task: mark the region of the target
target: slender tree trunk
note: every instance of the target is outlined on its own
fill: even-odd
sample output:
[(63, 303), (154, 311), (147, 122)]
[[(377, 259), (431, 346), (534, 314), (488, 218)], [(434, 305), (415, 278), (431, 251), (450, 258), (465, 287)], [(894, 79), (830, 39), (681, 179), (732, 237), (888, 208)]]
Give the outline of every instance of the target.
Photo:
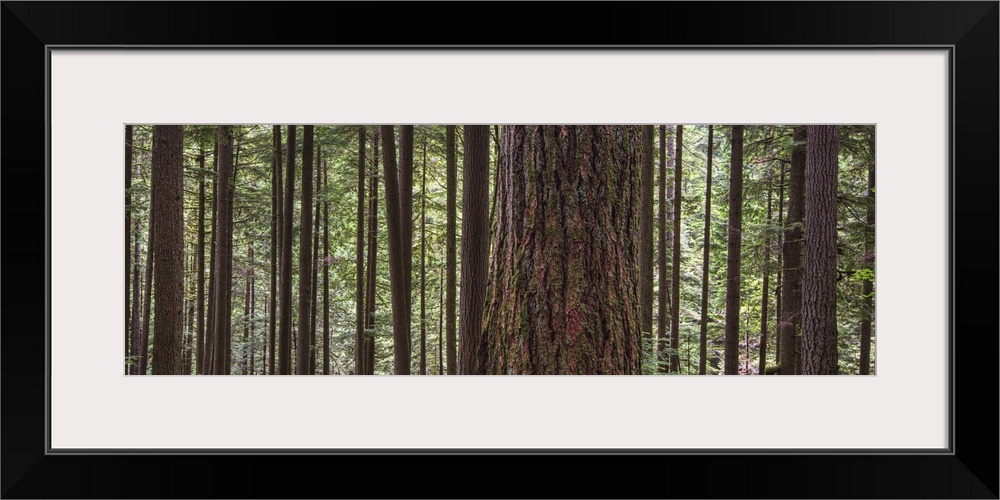
[(379, 151), (380, 136), (378, 128), (375, 128), (372, 144), (373, 150), (373, 166), (371, 178), (371, 190), (368, 218), (368, 258), (366, 284), (366, 306), (367, 312), (365, 330), (365, 353), (364, 374), (373, 375), (375, 367), (375, 347), (374, 328), (376, 304), (377, 250), (378, 221)]
[[(192, 364), (194, 351), (196, 320), (196, 302), (197, 290), (196, 286), (197, 282), (196, 277), (189, 280), (190, 286), (189, 292), (187, 295), (187, 329), (184, 335), (184, 347), (182, 367), (182, 375), (192, 375)], [(197, 263), (196, 256), (193, 255), (190, 260), (190, 271), (196, 272), (197, 268)]]
[(739, 349), (739, 321), (741, 297), (740, 292), (740, 282), (742, 231), (743, 187), (742, 171), (743, 161), (743, 125), (732, 125), (728, 234), (726, 299), (724, 375), (738, 375)]
[(666, 193), (667, 149), (666, 144), (667, 128), (664, 124), (659, 126), (659, 171), (658, 194), (659, 198), (658, 223), (659, 230), (658, 239), (657, 263), (658, 275), (658, 294), (657, 331), (655, 347), (655, 357), (658, 367), (663, 360), (662, 351), (667, 342), (666, 327), (668, 314), (667, 310), (668, 302), (667, 269), (667, 237), (668, 231), (666, 214), (667, 200)]
[(426, 287), (426, 272), (425, 268), (426, 262), (426, 175), (427, 166), (426, 161), (426, 155), (427, 149), (425, 136), (423, 142), (423, 160), (421, 182), (421, 186), (420, 241), (420, 375), (426, 375), (426, 307), (425, 303)]
[(483, 320), (489, 348), (488, 374), (641, 374), (640, 355), (642, 330), (637, 291), (639, 250), (633, 235), (639, 229), (641, 126), (503, 126), (501, 141), (501, 165), (496, 245), (491, 268), (488, 308)]
[[(131, 309), (130, 304), (131, 293), (130, 276), (130, 269), (132, 265), (128, 257), (131, 251), (132, 233), (132, 198), (131, 194), (132, 176), (132, 153), (133, 131), (131, 125), (126, 125), (125, 130), (125, 245), (125, 319), (124, 323), (125, 339), (124, 348), (126, 360), (131, 356), (131, 345), (136, 345), (130, 341), (135, 337), (130, 326)], [(133, 374), (138, 370), (130, 362), (126, 362), (125, 369), (125, 375)]]
[(681, 228), (682, 172), (683, 125), (677, 124), (676, 129), (676, 152), (674, 162), (673, 233), (672, 280), (671, 323), (671, 344), (673, 351), (670, 361), (670, 370), (674, 373), (679, 372), (679, 351), (680, 279), (681, 245), (680, 232)]
[(199, 189), (198, 208), (198, 227), (196, 265), (197, 269), (196, 328), (196, 374), (200, 375), (204, 374), (205, 340), (205, 248), (205, 155), (203, 149), (198, 156), (199, 167), (198, 178)]
[(454, 375), (458, 373), (457, 352), (456, 299), (457, 256), (456, 251), (457, 189), (457, 166), (455, 148), (455, 126), (449, 124), (446, 129), (446, 208), (447, 212), (446, 231), (446, 302), (445, 308), (447, 363), (447, 375)]
[[(326, 196), (328, 185), (328, 178), (329, 174), (327, 162), (323, 162), (323, 190), (324, 194), (323, 209), (324, 243), (322, 264), (323, 266), (323, 301), (324, 305), (323, 336), (323, 375), (330, 375), (330, 333), (329, 320), (330, 316), (329, 295), (329, 268), (330, 264), (329, 249), (329, 204)], [(358, 262), (362, 262), (361, 261), (359, 252)]]
[[(310, 332), (310, 354), (309, 375), (315, 375), (316, 365), (316, 361), (317, 343), (316, 339), (318, 331), (318, 295), (319, 243), (320, 203), (316, 202), (315, 207), (313, 234), (312, 273), (312, 294), (311, 309)], [(317, 143), (316, 154), (316, 191), (322, 186), (321, 171), (321, 153), (319, 145)]]
[(255, 374), (255, 357), (256, 343), (255, 328), (256, 306), (255, 294), (256, 290), (255, 283), (255, 265), (253, 248), (251, 245), (250, 250), (250, 337), (250, 351), (249, 372), (250, 376)]
[(793, 375), (799, 373), (799, 344), (797, 330), (800, 323), (801, 293), (801, 264), (803, 237), (803, 222), (805, 211), (805, 192), (807, 127), (799, 126), (794, 129), (789, 179), (789, 188), (782, 255), (783, 266), (782, 291), (783, 307), (779, 329), (782, 347), (779, 357), (779, 363), (782, 375)]
[(462, 260), (459, 305), (459, 373), (471, 375), (486, 374), (488, 356), (482, 324), (489, 256), (489, 127), (482, 125), (465, 125), (464, 129), (463, 160), (463, 190), (461, 260)]
[(152, 290), (153, 286), (154, 252), (155, 225), (153, 219), (155, 204), (154, 192), (151, 179), (149, 220), (145, 273), (145, 285), (143, 301), (143, 314), (139, 352), (139, 372), (142, 376), (148, 373), (149, 339), (151, 335)]
[[(775, 360), (776, 366), (780, 368), (781, 340), (780, 329), (782, 310), (783, 312), (782, 293), (783, 261), (782, 252), (777, 252), (778, 268), (776, 275), (776, 279), (775, 294), (776, 298), (775, 319)], [(783, 217), (784, 209), (783, 201), (784, 197), (785, 171), (783, 164), (780, 168), (780, 176), (778, 194), (778, 228), (782, 229), (778, 232), (777, 249), (783, 249), (784, 221)]]
[[(413, 152), (414, 129), (413, 125), (399, 125), (399, 186), (401, 237), (401, 244), (403, 263), (403, 280), (405, 292), (404, 297), (406, 301), (405, 314), (407, 326), (407, 347), (412, 353), (412, 264), (413, 242), (413, 208), (412, 204), (414, 159)], [(408, 354), (407, 359), (411, 358)]]
[[(133, 248), (132, 270), (131, 309), (131, 341), (130, 352), (131, 358), (130, 375), (146, 374), (144, 371), (140, 372), (140, 359), (144, 357), (145, 353), (140, 351), (143, 344), (141, 338), (145, 331), (141, 327), (142, 318), (141, 313), (140, 291), (141, 287), (140, 279), (141, 273), (141, 259), (139, 235), (141, 231), (140, 219), (137, 215), (134, 219), (132, 230), (135, 237)], [(131, 177), (132, 150), (132, 142), (133, 138), (131, 126), (127, 126), (128, 151), (126, 157), (129, 163), (129, 172)], [(125, 202), (131, 207), (131, 196), (129, 192), (129, 199)]]
[(498, 195), (499, 162), (500, 152), (499, 148), (500, 136), (499, 125), (493, 125), (493, 130), (492, 137), (494, 148), (495, 160), (493, 166), (493, 173), (492, 177), (493, 181), (491, 196), (491, 198), (489, 225), (491, 232), (495, 225), (495, 214)]
[(444, 283), (445, 279), (444, 272), (444, 268), (442, 268), (439, 283), (439, 294), (438, 311), (439, 315), (438, 342), (438, 375), (444, 375), (444, 351), (443, 347), (444, 325)]
[(313, 143), (314, 129), (312, 125), (303, 125), (302, 191), (300, 217), (299, 252), (299, 283), (297, 334), (296, 347), (297, 351), (295, 371), (298, 375), (310, 375), (311, 330), (310, 319), (310, 312), (312, 276), (312, 216), (313, 194), (312, 178), (313, 162)]
[(765, 375), (766, 371), (766, 366), (768, 335), (768, 315), (769, 293), (769, 271), (771, 254), (770, 239), (769, 234), (771, 222), (772, 206), (772, 190), (770, 183), (767, 188), (766, 226), (764, 238), (764, 259), (760, 329), (761, 327), (758, 375)]
[(219, 198), (218, 193), (218, 145), (216, 139), (213, 148), (212, 177), (212, 199), (211, 234), (209, 248), (209, 268), (206, 343), (205, 350), (206, 358), (203, 372), (207, 374), (213, 374), (215, 344), (216, 296), (215, 298), (216, 244)]
[[(243, 344), (245, 348), (250, 340), (250, 324), (251, 320), (250, 305), (252, 270), (252, 266), (246, 271), (245, 280), (243, 328)], [(246, 354), (240, 358), (241, 374), (246, 375), (250, 373), (248, 369)], [(248, 251), (247, 256), (248, 260), (252, 261), (252, 247), (248, 245)]]
[(709, 274), (711, 239), (712, 205), (711, 206), (712, 183), (713, 137), (713, 125), (708, 126), (708, 135), (705, 198), (705, 217), (703, 243), (701, 310), (699, 349), (700, 354), (699, 365), (699, 375), (706, 375), (707, 351), (707, 341), (709, 297)]
[(407, 310), (408, 306), (405, 273), (406, 273), (405, 258), (407, 254), (403, 249), (402, 228), (404, 224), (400, 203), (399, 173), (397, 168), (393, 125), (381, 126), (382, 153), (386, 194), (386, 216), (388, 228), (388, 241), (390, 276), (390, 286), (392, 298), (394, 373), (398, 375), (410, 375), (409, 324)]
[(153, 215), (153, 224), (157, 228), (153, 242), (155, 263), (154, 271), (155, 304), (156, 312), (154, 328), (156, 333), (153, 342), (153, 374), (171, 375), (180, 373), (180, 360), (182, 348), (184, 283), (183, 276), (183, 126), (172, 126), (156, 125), (153, 132), (153, 157), (152, 180), (157, 201)]
[(365, 279), (364, 266), (365, 196), (366, 162), (366, 127), (361, 125), (358, 129), (358, 186), (357, 209), (356, 245), (355, 328), (355, 373), (359, 375), (365, 374), (364, 368), (365, 352)]
[(233, 222), (232, 199), (234, 189), (233, 182), (233, 137), (229, 126), (218, 126), (218, 190), (217, 231), (215, 255), (216, 276), (214, 294), (215, 298), (214, 347), (213, 375), (230, 375), (229, 353), (232, 316), (232, 273), (231, 260), (233, 249)]
[(642, 126), (641, 153), (639, 240), (639, 297), (642, 337), (643, 341), (640, 348), (640, 363), (641, 363), (644, 340), (652, 336), (653, 268), (653, 198), (654, 186), (653, 163), (653, 125)]
[(296, 125), (288, 125), (287, 130), (286, 166), (282, 204), (281, 254), (280, 285), (280, 321), (278, 355), (278, 375), (291, 375), (292, 286), (292, 238), (294, 199), (295, 160), (296, 142)]
[(833, 375), (838, 374), (838, 357), (836, 311), (836, 291), (837, 229), (836, 224), (838, 160), (838, 126), (809, 126), (807, 149), (806, 204), (804, 260), (802, 287), (802, 373), (808, 375), (814, 374)]
[[(863, 303), (861, 313), (859, 375), (866, 375), (870, 374), (872, 331), (872, 318), (874, 309), (873, 296), (873, 280), (865, 279), (862, 286)], [(874, 267), (875, 217), (875, 176), (874, 165), (869, 166), (867, 190), (868, 204), (867, 208), (864, 247), (864, 259)]]
[(275, 374), (275, 360), (277, 309), (277, 299), (278, 291), (277, 278), (279, 247), (278, 230), (281, 220), (280, 210), (281, 176), (281, 125), (274, 125), (272, 129), (272, 189), (271, 222), (270, 271), (269, 316), (267, 350), (270, 356), (266, 356), (267, 372), (270, 376)]

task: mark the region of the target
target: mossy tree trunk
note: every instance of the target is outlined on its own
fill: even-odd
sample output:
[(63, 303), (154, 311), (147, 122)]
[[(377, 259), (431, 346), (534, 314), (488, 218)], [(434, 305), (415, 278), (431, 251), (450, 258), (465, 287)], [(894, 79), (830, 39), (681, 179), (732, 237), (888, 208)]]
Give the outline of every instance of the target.
[[(639, 257), (639, 299), (641, 330), (643, 340), (652, 336), (653, 310), (653, 198), (654, 186), (653, 163), (653, 153), (654, 129), (652, 125), (643, 125), (642, 129), (641, 148), (639, 227), (638, 239)], [(643, 346), (641, 346), (640, 355), (641, 360)]]

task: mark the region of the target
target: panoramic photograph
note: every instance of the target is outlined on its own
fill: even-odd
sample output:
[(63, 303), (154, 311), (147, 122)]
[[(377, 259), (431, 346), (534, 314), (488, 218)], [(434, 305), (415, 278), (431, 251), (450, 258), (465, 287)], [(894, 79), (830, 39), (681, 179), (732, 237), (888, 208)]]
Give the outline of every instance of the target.
[(124, 126), (125, 305), (123, 366), (125, 375), (875, 375), (875, 125), (590, 124), (578, 125), (309, 125), (297, 124), (189, 125), (130, 124)]

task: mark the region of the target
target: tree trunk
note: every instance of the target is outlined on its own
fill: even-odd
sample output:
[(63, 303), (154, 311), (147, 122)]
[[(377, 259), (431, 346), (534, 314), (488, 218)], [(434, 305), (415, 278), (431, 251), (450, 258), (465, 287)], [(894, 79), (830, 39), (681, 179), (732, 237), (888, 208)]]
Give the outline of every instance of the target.
[[(310, 309), (311, 313), (309, 338), (310, 344), (310, 352), (309, 375), (315, 375), (316, 363), (317, 342), (316, 339), (318, 331), (318, 294), (319, 242), (320, 204), (316, 201), (315, 206), (313, 233), (313, 247), (311, 263), (312, 269), (312, 293)], [(316, 154), (316, 184), (315, 189), (318, 190), (322, 184), (321, 175), (321, 150), (317, 143)], [(323, 196), (321, 192), (319, 196)]]
[(733, 124), (732, 129), (728, 233), (725, 332), (724, 375), (736, 375), (739, 371), (739, 319), (741, 299), (740, 283), (742, 228), (743, 183), (742, 176), (743, 154), (743, 126)]
[(251, 375), (255, 374), (255, 351), (256, 343), (255, 328), (256, 306), (255, 294), (256, 290), (255, 285), (255, 268), (253, 247), (251, 245), (250, 250), (250, 350), (249, 373)]
[[(186, 297), (187, 303), (187, 328), (184, 337), (184, 346), (182, 358), (182, 366), (181, 371), (183, 375), (192, 375), (193, 350), (195, 338), (194, 331), (195, 333), (196, 301), (197, 292), (196, 285), (196, 277), (190, 280), (190, 290)], [(192, 256), (189, 266), (191, 272), (195, 272), (197, 268), (196, 256)]]
[(234, 188), (233, 183), (233, 140), (230, 126), (218, 126), (218, 187), (217, 232), (215, 254), (216, 277), (214, 290), (215, 302), (214, 340), (215, 340), (213, 367), (212, 373), (216, 375), (229, 375), (231, 371), (229, 359), (232, 307), (232, 272), (231, 261), (233, 249), (233, 221), (232, 200)]
[(374, 375), (375, 357), (374, 325), (376, 305), (376, 289), (378, 217), (378, 196), (379, 148), (380, 136), (378, 128), (375, 128), (372, 144), (373, 150), (373, 166), (371, 178), (371, 190), (368, 218), (368, 257), (366, 284), (366, 306), (367, 312), (365, 330), (365, 361), (363, 374)]
[(156, 334), (153, 341), (153, 374), (171, 375), (180, 373), (180, 360), (182, 347), (184, 283), (183, 236), (183, 126), (172, 126), (156, 125), (153, 132), (153, 158), (152, 181), (157, 201), (153, 215), (153, 223), (156, 228), (153, 244), (155, 248), (154, 280), (156, 313), (154, 327)]
[(482, 325), (490, 242), (489, 227), (489, 127), (481, 125), (465, 125), (464, 129), (463, 160), (463, 192), (461, 258), (462, 263), (459, 304), (459, 373), (465, 375), (486, 374), (487, 350)]
[[(873, 281), (869, 279), (864, 279), (862, 287), (863, 304), (861, 314), (859, 375), (866, 375), (870, 374), (871, 356), (872, 326), (872, 318), (874, 309), (873, 296)], [(874, 266), (875, 220), (875, 174), (874, 165), (870, 165), (868, 173), (867, 195), (869, 204), (867, 208), (864, 247), (864, 260)]]
[(442, 268), (439, 283), (439, 294), (438, 311), (439, 315), (438, 342), (438, 375), (444, 375), (444, 351), (443, 347), (444, 325), (444, 274), (444, 268)]
[(423, 159), (421, 183), (421, 195), (420, 202), (421, 206), (420, 221), (420, 332), (420, 375), (426, 375), (426, 301), (426, 272), (425, 268), (426, 262), (426, 174), (427, 166), (426, 157), (427, 149), (425, 136), (423, 142)]
[(131, 338), (135, 337), (133, 330), (130, 326), (131, 309), (130, 304), (131, 293), (130, 274), (131, 263), (129, 257), (131, 251), (132, 233), (132, 199), (131, 195), (132, 173), (132, 153), (133, 131), (131, 125), (126, 125), (125, 130), (125, 237), (125, 319), (124, 324), (125, 338), (124, 349), (126, 362), (125, 373), (127, 375), (137, 371), (137, 366), (132, 365), (129, 361), (132, 350), (129, 345), (138, 345), (131, 342)]
[[(245, 277), (243, 324), (243, 344), (245, 349), (250, 339), (250, 329), (251, 315), (250, 311), (251, 307), (250, 304), (252, 272), (252, 265), (247, 271)], [(247, 360), (245, 351), (240, 360), (241, 374), (246, 375), (250, 373), (248, 369)], [(252, 246), (248, 246), (247, 259), (252, 262)]]
[(670, 359), (670, 371), (674, 373), (679, 372), (679, 354), (680, 277), (681, 243), (680, 231), (681, 227), (682, 175), (683, 125), (678, 124), (676, 128), (676, 153), (674, 161), (673, 232), (673, 245), (672, 267), (671, 335), (671, 345), (673, 353)]
[[(139, 216), (134, 218), (132, 230), (135, 237), (133, 246), (131, 303), (131, 339), (130, 354), (131, 358), (130, 371), (131, 376), (140, 374), (140, 359), (146, 355), (140, 351), (143, 344), (141, 338), (145, 331), (141, 327), (141, 312), (140, 293), (141, 285), (140, 281), (141, 271), (140, 267), (141, 261), (140, 244), (139, 237), (141, 229)], [(127, 126), (127, 137), (129, 151), (125, 154), (129, 162), (129, 173), (131, 177), (132, 165), (132, 128)], [(126, 204), (131, 205), (131, 194)], [(141, 374), (145, 374), (144, 370)]]
[(659, 198), (658, 225), (659, 229), (657, 258), (658, 280), (658, 297), (657, 332), (654, 358), (657, 362), (658, 372), (660, 363), (664, 361), (661, 354), (667, 342), (668, 301), (667, 258), (667, 236), (668, 232), (666, 215), (668, 202), (666, 192), (667, 152), (666, 140), (667, 128), (664, 124), (659, 126), (659, 173), (658, 194)]
[(457, 197), (457, 166), (455, 148), (455, 126), (447, 125), (446, 130), (446, 205), (447, 212), (446, 231), (446, 302), (445, 308), (447, 363), (447, 375), (454, 375), (458, 373), (457, 354), (456, 301), (456, 282), (457, 266), (456, 243)]
[(274, 375), (276, 346), (277, 298), (278, 293), (277, 276), (279, 248), (278, 229), (281, 222), (280, 208), (281, 176), (281, 125), (274, 125), (272, 131), (272, 145), (273, 149), (272, 162), (272, 206), (271, 216), (270, 277), (268, 342), (267, 349), (270, 354), (267, 358), (267, 375)]
[(209, 269), (206, 337), (204, 374), (213, 374), (215, 342), (216, 297), (215, 299), (216, 244), (219, 198), (218, 191), (218, 145), (216, 139), (213, 148), (212, 177), (212, 191), (211, 234), (209, 248)]
[(779, 331), (782, 347), (778, 357), (782, 375), (792, 375), (800, 373), (799, 366), (799, 337), (797, 333), (800, 322), (801, 294), (801, 264), (803, 236), (803, 220), (805, 212), (805, 202), (806, 152), (807, 130), (806, 126), (799, 126), (794, 129), (789, 179), (789, 187), (782, 256), (783, 266), (782, 289), (782, 310)]
[(149, 338), (151, 334), (152, 290), (153, 286), (154, 252), (155, 225), (153, 219), (155, 204), (154, 192), (151, 179), (150, 195), (149, 224), (148, 230), (145, 275), (145, 285), (143, 301), (143, 314), (139, 352), (139, 374), (147, 375), (149, 351)]
[[(780, 329), (782, 310), (783, 312), (782, 295), (782, 291), (783, 263), (782, 252), (778, 252), (777, 255), (778, 264), (776, 276), (775, 297), (776, 295), (775, 324), (775, 362), (778, 368), (780, 368), (781, 341)], [(780, 169), (780, 175), (778, 195), (778, 227), (782, 229), (778, 234), (777, 248), (783, 248), (784, 225), (783, 215), (784, 211), (783, 200), (784, 196), (785, 170), (783, 164)]]
[(205, 351), (205, 275), (205, 179), (205, 155), (203, 149), (198, 158), (199, 167), (198, 178), (199, 189), (198, 214), (197, 258), (196, 270), (197, 274), (196, 325), (196, 374), (200, 375), (205, 374), (204, 365)]
[(637, 295), (639, 250), (634, 238), (639, 223), (641, 126), (504, 126), (501, 139), (500, 184), (496, 245), (491, 268), (488, 307), (483, 324), (489, 347), (488, 374), (640, 374), (641, 322)]
[(400, 203), (399, 173), (397, 169), (393, 126), (381, 126), (382, 153), (386, 194), (386, 216), (388, 228), (388, 239), (390, 282), (392, 302), (394, 373), (398, 375), (410, 375), (409, 324), (407, 310), (408, 306), (406, 280), (405, 252), (402, 247), (402, 228), (404, 224)]
[(803, 255), (802, 302), (802, 373), (808, 375), (814, 374), (833, 375), (838, 373), (836, 308), (836, 291), (837, 229), (836, 224), (838, 160), (838, 126), (809, 126), (807, 149), (807, 172), (805, 188), (806, 203), (805, 240)]
[(763, 376), (766, 372), (766, 365), (768, 334), (768, 315), (769, 293), (769, 277), (770, 255), (771, 251), (769, 234), (771, 222), (772, 206), (772, 189), (769, 182), (767, 189), (767, 197), (766, 220), (764, 240), (764, 259), (763, 278), (760, 327), (761, 329), (758, 374)]
[(297, 351), (295, 373), (299, 375), (310, 375), (311, 330), (310, 319), (310, 312), (312, 276), (312, 218), (313, 190), (312, 165), (314, 127), (310, 125), (303, 125), (302, 165), (302, 192), (300, 213), (298, 303), (297, 334), (296, 347)]
[(639, 219), (639, 299), (642, 336), (643, 344), (640, 344), (640, 364), (645, 339), (650, 338), (652, 334), (653, 271), (653, 197), (654, 186), (653, 165), (653, 126), (645, 124), (642, 128), (641, 148), (640, 198)]
[[(403, 265), (403, 277), (405, 305), (406, 330), (407, 334), (406, 344), (408, 352), (412, 352), (412, 339), (411, 335), (412, 321), (412, 263), (413, 241), (413, 209), (412, 205), (414, 158), (413, 153), (414, 125), (399, 125), (399, 172), (399, 190), (401, 237), (401, 245)], [(406, 359), (410, 359), (409, 353)]]
[(366, 151), (366, 127), (361, 125), (358, 129), (358, 186), (357, 209), (356, 244), (355, 323), (355, 373), (359, 375), (364, 374), (365, 346), (365, 296), (364, 254), (365, 208)]
[(296, 125), (288, 125), (287, 130), (286, 163), (282, 204), (281, 254), (280, 285), (280, 321), (278, 355), (278, 375), (291, 375), (292, 286), (292, 239), (294, 200), (295, 159), (296, 143)]
[[(323, 258), (322, 262), (323, 266), (323, 288), (324, 302), (323, 341), (323, 375), (330, 375), (330, 335), (329, 320), (330, 316), (329, 299), (329, 267), (330, 263), (329, 250), (329, 204), (326, 196), (328, 185), (328, 165), (325, 161), (323, 164), (323, 194), (324, 192), (323, 211), (324, 241)], [(358, 262), (362, 262), (361, 261), (359, 252)], [(361, 183), (363, 187), (363, 175)]]
[(705, 217), (703, 243), (701, 310), (699, 349), (700, 354), (699, 367), (699, 375), (706, 375), (707, 351), (707, 341), (709, 297), (709, 274), (711, 239), (711, 232), (712, 212), (711, 208), (712, 182), (713, 138), (713, 126), (709, 124), (708, 133), (705, 199)]

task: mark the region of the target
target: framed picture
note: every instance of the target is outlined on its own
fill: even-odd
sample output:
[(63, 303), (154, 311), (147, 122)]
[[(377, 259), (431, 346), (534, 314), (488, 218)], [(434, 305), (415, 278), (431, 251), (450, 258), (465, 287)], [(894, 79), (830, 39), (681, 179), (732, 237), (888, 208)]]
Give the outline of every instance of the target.
[[(996, 405), (995, 392), (977, 390), (996, 370), (995, 315), (957, 306), (974, 298), (995, 299), (993, 252), (976, 259), (995, 226), (955, 229), (996, 214), (998, 2), (842, 3), (654, 3), (571, 6), (583, 24), (552, 28), (554, 20), (516, 4), (481, 4), (491, 27), (444, 21), (455, 6), (426, 4), (116, 3), (5, 2), (3, 6), (5, 90), (3, 158), (19, 195), (44, 186), (43, 210), (24, 210), (38, 195), (22, 195), (7, 207), (17, 262), (46, 271), (43, 280), (26, 280), (36, 293), (8, 295), (10, 328), (4, 338), (3, 496), (298, 497), (317, 486), (296, 473), (307, 460), (351, 479), (384, 467), (393, 479), (380, 485), (323, 481), (331, 496), (444, 496), (454, 480), (457, 496), (525, 496), (525, 484), (504, 478), (558, 461), (591, 481), (546, 481), (530, 496), (852, 497), (998, 497), (996, 433)], [(751, 138), (786, 125), (789, 145), (794, 125), (838, 125), (867, 146), (877, 209), (878, 264), (867, 282), (878, 282), (877, 323), (870, 377), (593, 376), (603, 370), (582, 370), (580, 377), (177, 377), (139, 377), (124, 330), (121, 282), (127, 279), (122, 210), (124, 144), (147, 151), (141, 161), (156, 163), (154, 127), (184, 124), (177, 165), (203, 173), (205, 157), (225, 168), (228, 154), (260, 155), (263, 166), (281, 165), (281, 133), (294, 147), (293, 125), (302, 124), (301, 165), (358, 147), (339, 146), (358, 124), (373, 132), (389, 123), (417, 124), (417, 139), (446, 145), (444, 125), (505, 125), (482, 130), (499, 164), (501, 141), (515, 140), (516, 124), (640, 125), (683, 124), (690, 137), (684, 147), (676, 130), (677, 152), (703, 158), (712, 123), (726, 152), (714, 196), (727, 196), (737, 125), (746, 124)], [(267, 337), (237, 346), (250, 358), (216, 364), (251, 374), (266, 371)], [(204, 490), (186, 478), (232, 470), (223, 489)], [(254, 245), (236, 267), (247, 274), (244, 318), (250, 317)], [(152, 218), (143, 180), (136, 180), (135, 215)], [(176, 365), (203, 373), (193, 342)], [(515, 27), (524, 40), (487, 40), (486, 33)], [(322, 373), (354, 373), (345, 366), (311, 362)], [(444, 347), (423, 359), (444, 372)], [(762, 362), (752, 369), (749, 337), (743, 373), (765, 372)], [(697, 362), (664, 369), (697, 375)], [(493, 373), (519, 371), (491, 358)], [(555, 43), (535, 37), (542, 32), (566, 37)], [(345, 334), (343, 345), (353, 345), (354, 322)], [(851, 353), (850, 372), (864, 372)], [(704, 203), (703, 193), (683, 202)]]

